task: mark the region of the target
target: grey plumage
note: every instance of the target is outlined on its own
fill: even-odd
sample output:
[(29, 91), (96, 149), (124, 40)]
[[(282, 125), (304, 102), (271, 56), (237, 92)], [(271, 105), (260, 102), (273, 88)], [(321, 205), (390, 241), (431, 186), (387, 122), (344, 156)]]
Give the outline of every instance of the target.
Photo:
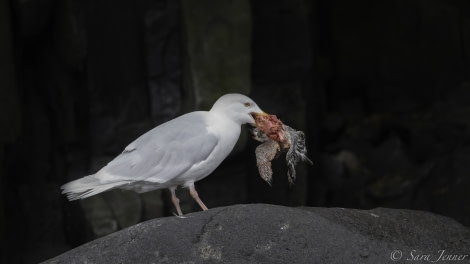
[(295, 168), (299, 161), (303, 161), (313, 165), (313, 162), (306, 156), (307, 152), (305, 141), (305, 136), (302, 131), (298, 131), (284, 124), (282, 126), (286, 134), (289, 145), (288, 149), (283, 149), (277, 141), (271, 139), (265, 134), (257, 128), (252, 129), (253, 138), (258, 141), (263, 143), (258, 146), (255, 151), (258, 169), (261, 177), (271, 186), (273, 172), (271, 166), (271, 161), (279, 156), (280, 152), (286, 152), (286, 162), (288, 169), (287, 175), (290, 185), (293, 185), (296, 178), (296, 172)]
[(290, 144), (290, 148), (288, 150), (286, 154), (286, 160), (288, 168), (288, 179), (290, 184), (292, 185), (296, 178), (296, 172), (295, 167), (299, 161), (303, 161), (313, 165), (313, 162), (306, 156), (307, 152), (305, 141), (305, 134), (301, 131), (297, 131), (288, 126), (284, 125), (282, 126), (286, 132), (287, 137)]

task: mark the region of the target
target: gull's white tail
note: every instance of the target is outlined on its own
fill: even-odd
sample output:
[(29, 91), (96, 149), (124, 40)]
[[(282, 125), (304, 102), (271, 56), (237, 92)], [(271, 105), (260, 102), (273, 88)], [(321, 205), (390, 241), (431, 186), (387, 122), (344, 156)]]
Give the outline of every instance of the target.
[(122, 181), (108, 183), (104, 183), (98, 179), (95, 175), (90, 175), (70, 182), (61, 186), (62, 194), (66, 194), (68, 199), (71, 201), (86, 198), (105, 191), (109, 190), (127, 183)]

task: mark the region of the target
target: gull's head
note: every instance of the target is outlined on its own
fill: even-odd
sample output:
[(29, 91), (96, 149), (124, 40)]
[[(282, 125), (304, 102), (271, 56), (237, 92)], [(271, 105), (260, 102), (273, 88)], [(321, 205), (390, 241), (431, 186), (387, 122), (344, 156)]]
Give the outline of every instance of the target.
[(211, 112), (219, 113), (224, 115), (241, 125), (249, 123), (247, 124), (255, 125), (255, 121), (254, 116), (259, 115), (266, 115), (258, 106), (253, 100), (246, 96), (241, 94), (226, 94), (219, 98), (214, 104), (210, 111)]

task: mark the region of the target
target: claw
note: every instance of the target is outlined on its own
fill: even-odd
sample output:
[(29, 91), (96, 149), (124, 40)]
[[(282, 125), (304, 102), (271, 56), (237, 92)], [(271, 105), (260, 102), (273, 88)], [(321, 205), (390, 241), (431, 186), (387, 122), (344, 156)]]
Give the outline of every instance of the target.
[(186, 216), (176, 214), (178, 213), (173, 212), (173, 215), (177, 217), (177, 218), (184, 219), (189, 218)]

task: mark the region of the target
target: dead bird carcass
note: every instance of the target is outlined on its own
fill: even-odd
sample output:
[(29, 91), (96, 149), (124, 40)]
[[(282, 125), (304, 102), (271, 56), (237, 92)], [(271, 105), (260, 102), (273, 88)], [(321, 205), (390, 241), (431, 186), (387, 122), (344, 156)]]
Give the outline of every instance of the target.
[(280, 152), (286, 152), (286, 162), (288, 169), (287, 175), (290, 185), (292, 185), (296, 178), (296, 174), (295, 167), (299, 161), (303, 161), (313, 165), (312, 161), (306, 156), (307, 150), (305, 144), (305, 136), (302, 131), (298, 131), (284, 124), (274, 115), (257, 115), (255, 118), (257, 128), (252, 129), (253, 138), (263, 143), (258, 146), (255, 151), (257, 163), (260, 175), (267, 183), (271, 185), (273, 172), (271, 166), (271, 161), (279, 156)]

